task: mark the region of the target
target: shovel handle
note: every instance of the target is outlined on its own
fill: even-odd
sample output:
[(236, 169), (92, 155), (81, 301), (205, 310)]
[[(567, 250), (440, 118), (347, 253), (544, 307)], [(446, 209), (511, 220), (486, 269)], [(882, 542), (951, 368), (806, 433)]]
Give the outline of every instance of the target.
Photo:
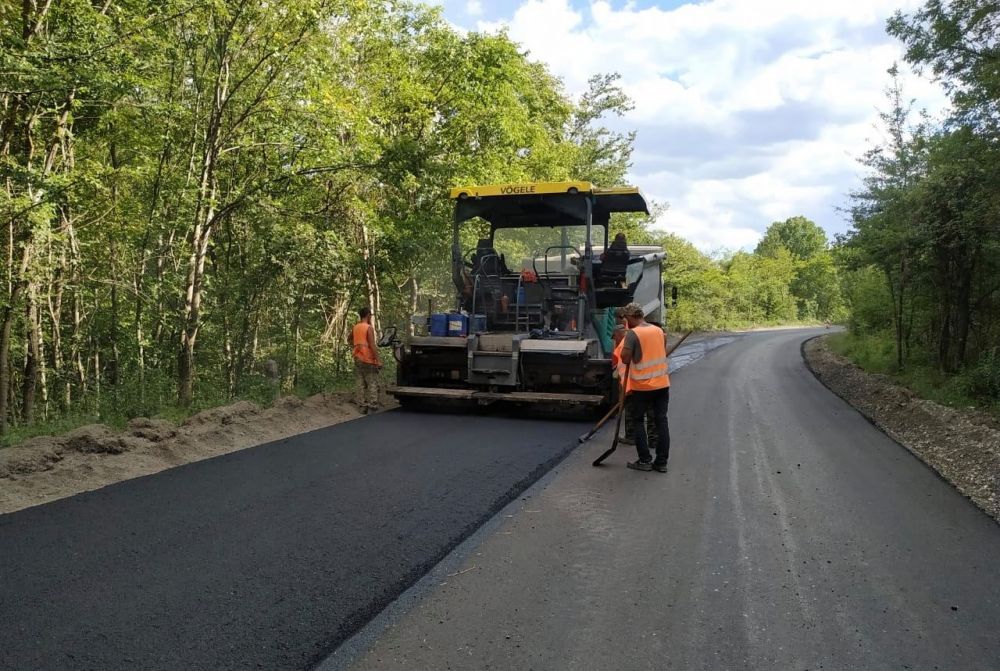
[(682, 336), (670, 349), (665, 356), (668, 357), (673, 354), (674, 351), (691, 335), (692, 335), (693, 331), (689, 331)]
[[(611, 447), (599, 456), (591, 465), (597, 467), (609, 456), (616, 450), (619, 441), (619, 437), (622, 418), (624, 413), (623, 410), (626, 397), (626, 393), (623, 389), (618, 403), (616, 407), (617, 413), (617, 418), (614, 435)], [(626, 367), (625, 375), (623, 379), (627, 380), (631, 366), (630, 362)]]
[(619, 409), (619, 405), (615, 404), (607, 413), (604, 417), (600, 419), (590, 431), (579, 438), (579, 442), (581, 443), (585, 442), (591, 438), (608, 420), (612, 418)]

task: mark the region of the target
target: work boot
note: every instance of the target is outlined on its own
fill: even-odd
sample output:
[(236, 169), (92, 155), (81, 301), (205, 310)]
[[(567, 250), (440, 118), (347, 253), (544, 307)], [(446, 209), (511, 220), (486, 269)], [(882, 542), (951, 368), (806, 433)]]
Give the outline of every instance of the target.
[(667, 462), (661, 463), (654, 462), (652, 465), (653, 470), (655, 470), (661, 473), (668, 473)]
[(651, 462), (645, 462), (636, 460), (638, 461), (632, 462), (628, 462), (626, 466), (630, 469), (642, 471), (653, 471), (653, 466)]

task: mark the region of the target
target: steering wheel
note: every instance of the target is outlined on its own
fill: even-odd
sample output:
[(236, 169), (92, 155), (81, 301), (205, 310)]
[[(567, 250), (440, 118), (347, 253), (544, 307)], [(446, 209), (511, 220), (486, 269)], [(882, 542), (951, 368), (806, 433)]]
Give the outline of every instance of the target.
[[(574, 245), (553, 245), (546, 248), (544, 252), (544, 274), (547, 281), (549, 273), (548, 268), (548, 255), (551, 250), (556, 249), (564, 249), (574, 251), (579, 259), (581, 255), (579, 251)], [(537, 260), (537, 254), (534, 254), (532, 258), (532, 266), (536, 276), (542, 277), (538, 271), (536, 262)]]
[(471, 269), (474, 266), (473, 257), (477, 251), (476, 246), (465, 251), (462, 257), (463, 264)]

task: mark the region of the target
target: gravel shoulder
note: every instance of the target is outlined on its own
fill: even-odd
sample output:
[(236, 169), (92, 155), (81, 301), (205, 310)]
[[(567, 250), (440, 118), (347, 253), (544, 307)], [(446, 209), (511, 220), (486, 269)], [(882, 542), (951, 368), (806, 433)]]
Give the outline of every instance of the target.
[(929, 466), (985, 512), (1000, 522), (1000, 421), (988, 413), (973, 409), (955, 409), (922, 398), (883, 375), (869, 373), (829, 349), (825, 336), (806, 341), (803, 347), (803, 355), (809, 367), (822, 383), (856, 409), (871, 422)]

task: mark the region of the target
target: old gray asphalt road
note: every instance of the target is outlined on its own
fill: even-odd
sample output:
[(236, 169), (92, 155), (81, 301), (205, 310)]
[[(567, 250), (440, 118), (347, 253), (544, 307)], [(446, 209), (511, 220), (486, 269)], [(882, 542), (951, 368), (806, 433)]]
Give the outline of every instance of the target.
[(530, 497), (418, 605), (382, 632), (356, 669), (1000, 669), (1000, 527), (816, 381), (801, 362), (800, 343), (815, 332), (787, 331), (747, 335), (674, 376), (670, 415), (674, 446), (668, 475), (625, 470), (622, 449), (600, 469), (589, 463), (609, 441), (607, 433), (568, 458), (546, 486)]

